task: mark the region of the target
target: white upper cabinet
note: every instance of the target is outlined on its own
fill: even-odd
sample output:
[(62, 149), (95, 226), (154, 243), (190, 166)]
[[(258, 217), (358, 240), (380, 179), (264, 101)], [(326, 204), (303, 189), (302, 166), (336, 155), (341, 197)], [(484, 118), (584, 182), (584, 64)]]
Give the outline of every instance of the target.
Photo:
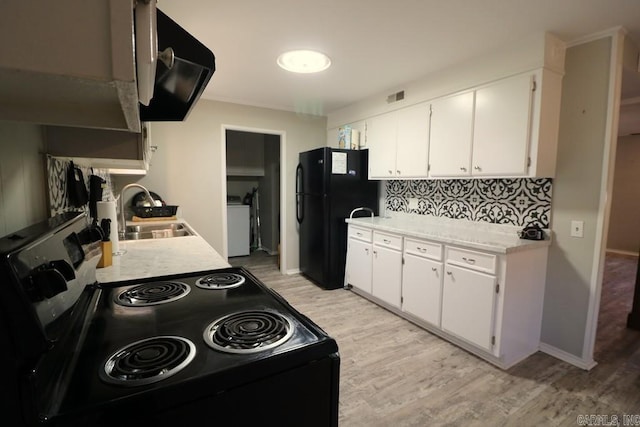
[(431, 130), (429, 159), (430, 167), (430, 176), (434, 177), (453, 176), (470, 176), (472, 138), (473, 128), (474, 92), (467, 92), (435, 100), (431, 104)]
[(472, 175), (509, 176), (522, 176), (527, 174), (533, 85), (533, 75), (524, 74), (497, 82), (476, 90), (473, 134)]
[(554, 177), (555, 171), (561, 88), (561, 74), (542, 69), (535, 72), (521, 74), (478, 87), (471, 91), (433, 100), (432, 105), (430, 154), (430, 177)]
[(82, 0), (66, 0), (37, 2), (20, 0), (2, 1), (2, 12), (0, 16), (0, 38), (4, 41), (0, 46), (0, 114), (2, 120), (26, 121), (35, 123), (123, 130), (141, 132), (134, 52), (134, 2), (119, 0), (86, 1)]
[(396, 145), (397, 149), (396, 160), (396, 177), (401, 178), (425, 177), (428, 172), (429, 138), (429, 125), (430, 105), (426, 103), (416, 105), (397, 111), (397, 140)]
[(373, 117), (367, 120), (366, 131), (366, 145), (369, 149), (369, 178), (380, 178), (385, 179), (395, 177), (396, 157), (396, 140), (397, 124), (396, 113), (393, 112)]
[(366, 131), (366, 144), (369, 148), (369, 179), (408, 178), (426, 177), (428, 171), (429, 135), (429, 103), (422, 103), (410, 107), (373, 117), (367, 120)]

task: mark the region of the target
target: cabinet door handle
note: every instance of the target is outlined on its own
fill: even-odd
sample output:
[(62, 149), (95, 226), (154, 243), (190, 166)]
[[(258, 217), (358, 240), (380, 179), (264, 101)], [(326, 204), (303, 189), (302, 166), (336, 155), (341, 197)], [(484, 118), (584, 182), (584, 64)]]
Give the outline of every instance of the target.
[(393, 171), (392, 170), (388, 170), (388, 172), (391, 176), (393, 173)]
[(451, 276), (452, 274), (452, 272), (451, 271), (447, 271), (446, 274)]
[(437, 268), (436, 267), (432, 267), (432, 271), (435, 272), (437, 272)]
[(461, 171), (466, 172), (467, 170), (467, 168), (465, 167), (460, 167), (460, 169)]
[(377, 258), (377, 251), (374, 250), (373, 253)]
[(479, 166), (475, 166), (474, 169), (474, 170), (481, 171), (481, 168)]
[(401, 175), (401, 171), (400, 170), (396, 170), (397, 174), (400, 175)]
[(369, 253), (369, 248), (365, 248), (365, 251), (368, 256)]
[(470, 264), (475, 264), (476, 260), (471, 258), (463, 257), (462, 259), (466, 262)]

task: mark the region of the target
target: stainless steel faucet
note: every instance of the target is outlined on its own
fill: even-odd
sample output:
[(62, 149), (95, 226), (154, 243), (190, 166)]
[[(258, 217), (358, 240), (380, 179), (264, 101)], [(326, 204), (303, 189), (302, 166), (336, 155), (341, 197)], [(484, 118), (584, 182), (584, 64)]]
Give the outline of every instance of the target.
[(143, 186), (139, 184), (135, 183), (131, 183), (124, 186), (121, 191), (119, 196), (120, 200), (120, 220), (118, 225), (119, 231), (119, 238), (124, 241), (126, 230), (125, 218), (124, 209), (124, 195), (126, 190), (132, 187), (137, 187), (143, 190), (146, 196), (151, 203), (151, 206), (154, 206), (155, 202), (149, 191)]

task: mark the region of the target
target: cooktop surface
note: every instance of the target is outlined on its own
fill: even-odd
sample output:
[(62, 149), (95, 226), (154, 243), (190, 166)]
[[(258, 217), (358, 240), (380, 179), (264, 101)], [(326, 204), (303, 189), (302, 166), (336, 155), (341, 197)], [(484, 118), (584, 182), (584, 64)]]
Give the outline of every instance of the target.
[[(172, 405), (180, 404), (181, 398), (186, 401), (268, 376), (293, 365), (304, 363), (337, 351), (336, 343), (312, 322), (289, 306), (286, 301), (270, 290), (244, 269), (230, 268), (159, 278), (151, 278), (129, 283), (125, 286), (100, 285), (94, 296), (94, 309), (84, 333), (86, 333), (67, 383), (60, 386), (66, 389), (60, 402), (51, 402), (51, 409), (59, 405), (59, 414), (109, 405), (125, 397), (132, 411), (137, 398), (148, 404), (150, 394), (157, 405), (164, 405), (164, 396), (170, 397)], [(226, 276), (220, 280), (210, 277), (214, 273)]]

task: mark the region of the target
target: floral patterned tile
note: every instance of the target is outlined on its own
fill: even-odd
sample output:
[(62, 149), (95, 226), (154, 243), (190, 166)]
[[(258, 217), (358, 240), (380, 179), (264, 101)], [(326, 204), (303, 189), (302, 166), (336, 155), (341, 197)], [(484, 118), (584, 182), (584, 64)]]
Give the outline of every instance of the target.
[[(485, 222), (521, 226), (536, 224), (543, 228), (549, 228), (552, 190), (552, 178), (519, 178), (515, 179), (412, 180), (387, 181), (385, 204), (387, 210), (393, 211)], [(417, 209), (409, 209), (409, 199), (417, 199)]]

